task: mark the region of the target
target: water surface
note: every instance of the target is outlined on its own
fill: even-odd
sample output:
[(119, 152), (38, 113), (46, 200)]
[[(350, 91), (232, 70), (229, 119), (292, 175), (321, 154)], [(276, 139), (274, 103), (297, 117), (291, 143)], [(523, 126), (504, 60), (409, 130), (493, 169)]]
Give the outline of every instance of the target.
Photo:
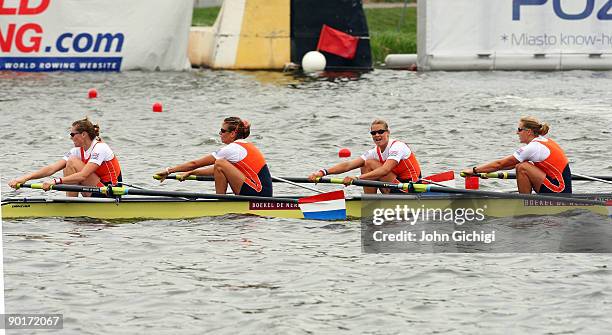
[[(612, 326), (611, 270), (609, 254), (362, 254), (358, 223), (332, 224), (310, 221), (228, 216), (174, 221), (153, 220), (118, 224), (81, 219), (4, 220), (5, 305), (9, 313), (63, 313), (65, 334), (204, 333), (359, 333), (548, 334), (567, 333), (598, 334)], [(252, 139), (263, 149), (273, 174), (298, 177), (338, 162), (337, 149), (348, 146), (356, 156), (372, 146), (368, 126), (375, 117), (389, 120), (393, 137), (406, 141), (416, 153), (426, 174), (467, 167), (510, 154), (519, 146), (515, 132), (519, 116), (534, 115), (551, 124), (550, 135), (564, 147), (576, 173), (612, 175), (609, 149), (612, 145), (612, 75), (607, 72), (518, 72), (420, 73), (378, 70), (355, 78), (298, 78), (280, 73), (256, 72), (197, 71), (180, 73), (130, 72), (115, 74), (0, 74), (0, 165), (2, 197), (41, 194), (34, 190), (9, 190), (7, 180), (59, 159), (72, 145), (67, 131), (71, 122), (86, 115), (100, 124), (103, 138), (113, 147), (123, 165), (125, 182), (151, 188), (212, 191), (212, 184), (166, 182), (160, 186), (150, 175), (164, 167), (201, 156), (221, 146), (217, 133), (223, 117), (237, 115), (252, 121)], [(606, 185), (576, 183), (575, 192), (611, 191)], [(484, 188), (507, 189), (515, 187), (510, 181), (483, 181)], [(275, 185), (277, 194), (309, 193), (287, 185)], [(163, 102), (164, 113), (150, 112), (154, 101)], [(100, 98), (87, 100), (87, 89), (96, 87)]]

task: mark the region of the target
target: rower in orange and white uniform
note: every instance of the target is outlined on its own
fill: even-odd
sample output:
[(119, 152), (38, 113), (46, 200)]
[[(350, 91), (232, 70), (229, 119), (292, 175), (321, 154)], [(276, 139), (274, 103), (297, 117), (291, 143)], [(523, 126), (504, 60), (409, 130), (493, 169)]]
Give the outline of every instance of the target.
[[(63, 177), (53, 179), (43, 183), (43, 190), (49, 190), (52, 184), (69, 184), (101, 187), (107, 185), (117, 185), (122, 181), (121, 168), (116, 156), (108, 144), (102, 141), (99, 136), (99, 126), (92, 124), (90, 120), (86, 118), (72, 123), (70, 134), (74, 147), (60, 160), (43, 168), (10, 181), (9, 186), (16, 188), (18, 184), (22, 184), (29, 180), (50, 176), (63, 169)], [(67, 192), (68, 196), (78, 197), (78, 192)], [(91, 196), (91, 193), (82, 193), (83, 196)]]
[(252, 143), (244, 141), (250, 134), (250, 123), (237, 117), (229, 117), (223, 120), (219, 134), (221, 141), (227, 145), (212, 153), (195, 160), (189, 161), (173, 167), (169, 167), (156, 173), (162, 182), (170, 174), (176, 172), (185, 172), (178, 176), (180, 181), (191, 175), (213, 175), (215, 180), (215, 189), (217, 194), (226, 194), (228, 184), (236, 195), (264, 196), (269, 197), (273, 196), (272, 178), (265, 159), (259, 149)]
[[(420, 165), (413, 151), (404, 143), (394, 139), (390, 139), (390, 130), (388, 124), (383, 120), (377, 119), (372, 122), (370, 129), (370, 134), (376, 146), (369, 150), (358, 158), (337, 164), (329, 168), (320, 169), (309, 176), (310, 181), (315, 181), (317, 177), (321, 177), (330, 174), (340, 174), (360, 167), (361, 175), (357, 177), (345, 177), (344, 183), (349, 185), (353, 179), (360, 179), (380, 181), (397, 183), (400, 182), (416, 182), (420, 180), (421, 176), (421, 170)], [(400, 193), (405, 191), (394, 189), (380, 188), (381, 193)], [(364, 193), (376, 193), (378, 188), (370, 187), (364, 187)]]
[(550, 128), (547, 123), (542, 123), (534, 117), (522, 117), (518, 125), (517, 134), (521, 143), (527, 144), (518, 149), (513, 155), (475, 167), (463, 170), (462, 174), (471, 175), (477, 173), (486, 173), (515, 168), (518, 189), (519, 193), (530, 193), (534, 191), (538, 193), (572, 193), (571, 171), (569, 161), (561, 147), (552, 139), (544, 137), (548, 132)]

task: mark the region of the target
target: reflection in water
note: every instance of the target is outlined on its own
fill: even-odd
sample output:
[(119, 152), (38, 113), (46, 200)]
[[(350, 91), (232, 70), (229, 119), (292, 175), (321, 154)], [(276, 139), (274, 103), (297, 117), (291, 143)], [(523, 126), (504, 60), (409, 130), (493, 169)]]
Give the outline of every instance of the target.
[(294, 76), (290, 73), (278, 71), (237, 71), (243, 74), (254, 79), (262, 84), (269, 84), (279, 86), (297, 85), (301, 82), (300, 78)]
[(301, 84), (316, 81), (340, 82), (347, 81), (352, 81), (361, 79), (363, 75), (372, 71), (323, 71), (310, 74), (306, 74), (300, 71), (280, 72), (282, 71), (237, 71), (237, 72), (253, 78), (262, 84), (269, 84), (279, 86), (289, 86), (297, 89)]

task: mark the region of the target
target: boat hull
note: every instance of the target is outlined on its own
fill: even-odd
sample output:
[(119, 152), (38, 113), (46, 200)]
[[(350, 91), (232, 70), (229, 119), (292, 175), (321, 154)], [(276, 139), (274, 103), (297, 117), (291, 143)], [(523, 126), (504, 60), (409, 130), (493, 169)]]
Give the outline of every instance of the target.
[[(135, 197), (118, 200), (105, 199), (71, 198), (49, 199), (37, 198), (7, 199), (2, 202), (2, 219), (61, 217), (84, 217), (108, 220), (178, 219), (217, 216), (234, 214), (293, 219), (302, 219), (303, 215), (296, 203), (266, 202), (211, 200), (185, 200), (173, 198)], [(364, 196), (346, 199), (347, 216), (357, 219), (372, 212), (372, 208), (396, 208), (396, 206), (425, 210), (481, 210), (486, 217), (509, 217), (529, 215), (555, 215), (574, 210), (585, 210), (605, 216), (610, 216), (610, 206), (514, 199), (501, 199), (477, 197), (447, 196), (403, 196), (399, 197), (387, 196)], [(587, 197), (592, 199), (607, 200), (612, 199), (612, 194), (598, 194)]]

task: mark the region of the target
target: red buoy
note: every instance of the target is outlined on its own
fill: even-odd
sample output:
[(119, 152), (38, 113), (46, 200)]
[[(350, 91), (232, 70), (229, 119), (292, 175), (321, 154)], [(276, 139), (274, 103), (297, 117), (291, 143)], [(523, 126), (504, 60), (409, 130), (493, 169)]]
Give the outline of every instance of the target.
[(96, 89), (94, 88), (90, 89), (89, 88), (88, 94), (88, 98), (90, 99), (97, 98), (98, 93)]
[(347, 148), (343, 148), (339, 150), (338, 155), (341, 158), (347, 158), (351, 156), (351, 151)]
[(152, 107), (152, 111), (154, 112), (161, 113), (163, 110), (162, 104), (158, 102), (155, 102)]

